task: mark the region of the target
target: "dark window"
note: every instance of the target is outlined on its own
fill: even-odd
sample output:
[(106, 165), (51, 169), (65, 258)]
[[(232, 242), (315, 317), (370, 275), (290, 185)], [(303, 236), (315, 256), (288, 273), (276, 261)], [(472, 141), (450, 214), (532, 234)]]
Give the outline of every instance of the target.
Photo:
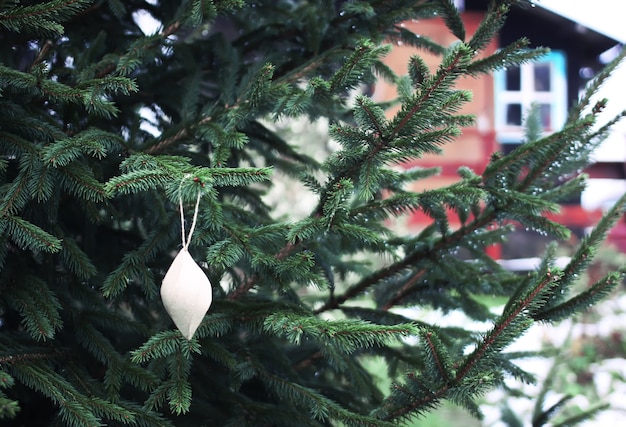
[(520, 126), (522, 123), (522, 108), (521, 104), (516, 103), (514, 104), (506, 104), (506, 125), (513, 125)]
[(506, 69), (506, 77), (505, 90), (510, 91), (517, 91), (521, 90), (521, 75), (519, 67), (511, 67)]
[(550, 68), (550, 64), (546, 63), (541, 64), (536, 64), (534, 67), (534, 87), (535, 91), (542, 92), (549, 92), (551, 89)]

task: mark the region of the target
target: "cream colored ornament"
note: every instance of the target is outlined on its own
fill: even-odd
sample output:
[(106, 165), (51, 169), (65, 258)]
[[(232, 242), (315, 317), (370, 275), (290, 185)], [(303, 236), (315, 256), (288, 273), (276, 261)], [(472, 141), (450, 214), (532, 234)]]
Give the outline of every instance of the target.
[(199, 191), (196, 203), (192, 224), (187, 238), (185, 238), (183, 205), (181, 197), (180, 204), (182, 238), (182, 248), (175, 258), (164, 277), (161, 288), (161, 298), (167, 312), (185, 338), (190, 341), (212, 303), (212, 288), (208, 278), (189, 253), (188, 248), (196, 223), (200, 198)]

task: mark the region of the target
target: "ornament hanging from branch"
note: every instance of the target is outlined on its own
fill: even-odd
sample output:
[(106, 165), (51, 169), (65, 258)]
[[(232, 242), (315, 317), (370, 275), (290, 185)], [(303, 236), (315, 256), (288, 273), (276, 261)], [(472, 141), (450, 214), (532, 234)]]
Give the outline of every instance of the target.
[(185, 338), (190, 341), (212, 303), (212, 287), (208, 278), (189, 253), (188, 249), (196, 224), (201, 193), (198, 191), (193, 218), (188, 237), (185, 236), (184, 215), (182, 197), (179, 193), (179, 198), (181, 222), (182, 247), (169, 268), (163, 280), (160, 292), (165, 309)]

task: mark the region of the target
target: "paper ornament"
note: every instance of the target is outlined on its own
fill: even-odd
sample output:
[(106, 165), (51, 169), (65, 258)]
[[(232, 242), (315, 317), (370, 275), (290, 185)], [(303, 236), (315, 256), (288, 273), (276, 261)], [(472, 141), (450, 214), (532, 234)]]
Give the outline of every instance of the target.
[(190, 254), (188, 248), (196, 223), (200, 197), (200, 193), (198, 193), (193, 219), (188, 238), (185, 238), (182, 198), (180, 200), (182, 239), (182, 248), (175, 258), (164, 277), (160, 291), (163, 304), (167, 312), (185, 338), (190, 341), (212, 303), (212, 290), (210, 282), (204, 272), (194, 260)]
[(164, 277), (161, 288), (161, 298), (166, 310), (174, 322), (176, 326), (189, 341), (192, 337), (212, 303), (212, 290), (210, 282), (203, 271), (193, 259), (185, 247), (177, 255)]

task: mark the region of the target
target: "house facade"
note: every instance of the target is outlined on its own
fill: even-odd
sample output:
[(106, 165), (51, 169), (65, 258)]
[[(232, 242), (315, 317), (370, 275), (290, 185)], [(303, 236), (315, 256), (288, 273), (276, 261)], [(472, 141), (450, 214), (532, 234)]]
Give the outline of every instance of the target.
[[(448, 185), (458, 180), (457, 170), (461, 166), (468, 166), (479, 173), (483, 171), (492, 153), (498, 151), (508, 153), (523, 142), (524, 135), (523, 118), (532, 104), (538, 105), (544, 132), (549, 133), (559, 129), (565, 122), (569, 108), (574, 104), (585, 84), (603, 66), (598, 56), (618, 43), (614, 40), (543, 8), (530, 6), (525, 8), (512, 8), (505, 25), (483, 54), (488, 55), (523, 36), (530, 39), (532, 46), (545, 46), (551, 48), (551, 53), (534, 62), (474, 78), (466, 78), (459, 82), (458, 88), (470, 90), (473, 94), (473, 101), (467, 104), (459, 113), (475, 115), (476, 119), (474, 127), (464, 128), (461, 137), (444, 147), (442, 155), (430, 155), (402, 165), (406, 167), (440, 167), (442, 171), (438, 176), (414, 183), (414, 192)], [(579, 197), (564, 203), (560, 212), (550, 217), (567, 226), (578, 236), (598, 221), (602, 214), (601, 208), (589, 210), (582, 207)], [(542, 237), (521, 231), (509, 240), (515, 243), (492, 248), (494, 258), (516, 258), (534, 256), (543, 251), (544, 243)], [(430, 38), (445, 47), (458, 40), (449, 32), (442, 19), (404, 22), (404, 26), (413, 32)], [(417, 53), (434, 69), (439, 63), (439, 58), (429, 53), (404, 45), (395, 45), (385, 61), (398, 75), (406, 74), (407, 58)], [(466, 0), (457, 4), (463, 10), (462, 16), (468, 35), (473, 34), (482, 20), (486, 2), (478, 0)], [(623, 162), (595, 164), (587, 171), (593, 177), (607, 176), (625, 178)], [(375, 87), (374, 98), (379, 101), (392, 100), (396, 95), (394, 87), (383, 82)], [(409, 218), (407, 227), (418, 229), (430, 223), (430, 219), (418, 211)]]

